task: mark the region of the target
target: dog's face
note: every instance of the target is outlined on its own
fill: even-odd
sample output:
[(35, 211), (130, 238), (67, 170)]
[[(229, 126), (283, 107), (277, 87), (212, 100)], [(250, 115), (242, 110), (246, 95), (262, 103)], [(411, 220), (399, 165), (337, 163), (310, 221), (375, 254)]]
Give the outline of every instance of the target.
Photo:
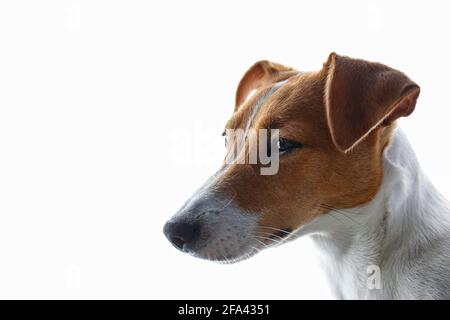
[[(383, 65), (331, 54), (321, 71), (301, 73), (281, 65), (265, 61), (258, 62), (249, 69), (239, 83), (234, 112), (226, 125), (226, 132), (239, 129), (243, 130), (247, 137), (242, 144), (228, 135), (226, 160), (219, 171), (196, 193), (164, 227), (165, 234), (176, 247), (197, 257), (226, 262), (235, 262), (255, 254), (261, 249), (277, 243), (317, 217), (334, 209), (354, 207), (370, 201), (377, 192), (382, 178), (381, 153), (389, 141), (391, 130), (396, 119), (401, 116), (406, 116), (413, 112), (420, 88), (400, 72)], [(271, 175), (260, 174), (261, 164), (237, 160), (248, 159), (249, 146), (256, 138), (248, 134), (251, 130), (278, 129), (280, 137), (275, 145), (279, 161), (278, 173)]]

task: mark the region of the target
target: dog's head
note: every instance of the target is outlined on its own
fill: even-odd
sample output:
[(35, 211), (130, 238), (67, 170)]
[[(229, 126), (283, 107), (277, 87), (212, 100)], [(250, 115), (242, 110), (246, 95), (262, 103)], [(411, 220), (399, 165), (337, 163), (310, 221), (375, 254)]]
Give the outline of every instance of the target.
[[(197, 257), (213, 260), (230, 262), (239, 261), (291, 234), (320, 215), (327, 214), (331, 209), (356, 207), (371, 200), (378, 191), (382, 177), (381, 154), (388, 144), (395, 120), (402, 116), (407, 116), (413, 112), (420, 91), (420, 87), (402, 73), (382, 64), (349, 58), (332, 53), (319, 72), (302, 72), (268, 61), (257, 62), (244, 75), (238, 86), (234, 111), (226, 126), (227, 144), (227, 156), (220, 170), (208, 180), (164, 227), (164, 233), (176, 247)], [(279, 158), (276, 174), (265, 175), (261, 173), (262, 164), (249, 161), (251, 143), (264, 141), (257, 135), (249, 135), (250, 130), (270, 130), (277, 129), (278, 137), (269, 137), (270, 148)], [(245, 139), (238, 141), (230, 136), (231, 129), (244, 131)]]

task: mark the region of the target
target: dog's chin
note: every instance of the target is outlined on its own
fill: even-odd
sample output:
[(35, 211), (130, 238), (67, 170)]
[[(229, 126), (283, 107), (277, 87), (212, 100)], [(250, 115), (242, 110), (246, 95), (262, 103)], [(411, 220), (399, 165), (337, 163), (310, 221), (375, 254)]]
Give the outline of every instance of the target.
[(194, 257), (199, 259), (211, 261), (219, 264), (228, 265), (233, 264), (247, 260), (254, 256), (264, 248), (260, 248), (252, 247), (247, 250), (233, 254), (223, 255), (225, 254), (211, 253), (205, 253), (189, 252), (190, 255)]
[(223, 256), (208, 257), (202, 256), (195, 256), (195, 257), (213, 262), (224, 265), (229, 265), (238, 263), (249, 259), (255, 255), (256, 255), (256, 252), (252, 252), (244, 254), (237, 256), (231, 256), (227, 257)]
[(189, 250), (184, 252), (194, 257), (214, 262), (221, 264), (234, 264), (251, 258), (263, 250), (270, 248), (279, 246), (290, 240), (290, 239), (293, 234), (292, 232), (283, 231), (284, 235), (274, 234), (274, 239), (278, 239), (270, 242), (262, 243), (261, 241), (257, 242), (249, 242), (241, 246), (235, 251), (228, 253), (226, 247), (216, 246), (211, 247), (205, 244), (200, 250)]

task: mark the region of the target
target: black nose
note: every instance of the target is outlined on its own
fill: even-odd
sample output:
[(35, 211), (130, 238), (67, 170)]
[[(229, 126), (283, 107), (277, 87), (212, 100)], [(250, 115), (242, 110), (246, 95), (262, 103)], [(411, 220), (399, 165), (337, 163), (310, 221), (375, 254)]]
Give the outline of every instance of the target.
[(187, 222), (174, 222), (168, 221), (164, 226), (163, 232), (169, 240), (174, 246), (180, 250), (184, 251), (193, 245), (197, 239), (199, 231), (199, 226), (197, 223)]

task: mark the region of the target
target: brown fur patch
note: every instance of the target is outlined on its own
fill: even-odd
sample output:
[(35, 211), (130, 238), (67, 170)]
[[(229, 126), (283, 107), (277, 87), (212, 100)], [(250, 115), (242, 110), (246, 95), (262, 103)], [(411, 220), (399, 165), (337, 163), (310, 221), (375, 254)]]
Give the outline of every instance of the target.
[[(380, 64), (343, 57), (332, 54), (322, 70), (298, 75), (290, 68), (282, 67), (278, 70), (261, 67), (261, 62), (254, 65), (245, 75), (238, 88), (235, 112), (227, 124), (229, 129), (243, 128), (247, 122), (254, 104), (264, 91), (278, 81), (284, 79), (290, 80), (269, 98), (260, 109), (252, 124), (255, 129), (278, 128), (282, 137), (302, 143), (304, 147), (280, 156), (280, 166), (278, 174), (271, 176), (260, 175), (257, 170), (258, 165), (236, 164), (228, 167), (215, 189), (231, 195), (243, 210), (261, 215), (260, 232), (269, 232), (264, 227), (294, 230), (319, 215), (327, 212), (332, 208), (349, 208), (358, 206), (371, 200), (378, 191), (382, 178), (382, 152), (389, 142), (396, 118), (412, 113), (418, 94), (418, 87), (402, 73)], [(251, 98), (246, 100), (242, 97), (249, 93), (249, 87), (258, 92)]]

